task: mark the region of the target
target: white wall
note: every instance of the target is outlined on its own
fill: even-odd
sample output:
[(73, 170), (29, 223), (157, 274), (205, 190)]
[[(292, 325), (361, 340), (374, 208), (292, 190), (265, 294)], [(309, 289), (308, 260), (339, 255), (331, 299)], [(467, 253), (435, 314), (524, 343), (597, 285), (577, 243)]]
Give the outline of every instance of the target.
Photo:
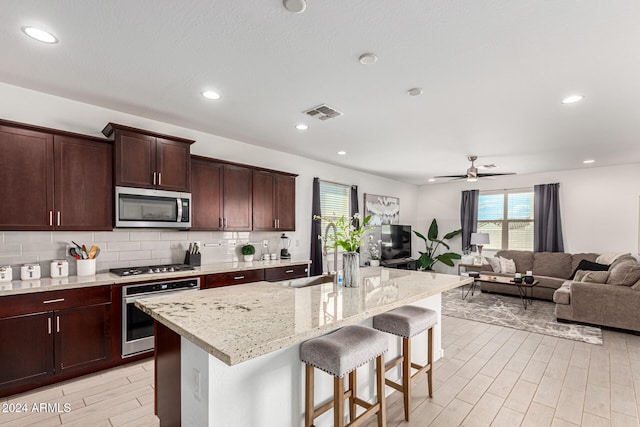
[[(533, 187), (533, 185), (560, 182), (561, 213), (565, 251), (570, 253), (587, 252), (628, 252), (638, 255), (639, 247), (639, 229), (640, 163), (607, 167), (586, 167), (582, 169), (536, 174), (507, 176), (489, 180), (480, 180), (474, 184), (461, 181), (420, 186), (418, 193), (418, 219), (423, 222), (436, 217), (443, 233), (460, 227), (460, 207), (461, 191), (469, 189), (491, 190)], [(460, 252), (462, 242), (458, 237), (454, 242), (454, 247)]]
[[(99, 107), (6, 84), (0, 83), (0, 118), (95, 136), (102, 136), (101, 131), (108, 122), (113, 122), (185, 138), (196, 140), (191, 149), (193, 154), (206, 156), (299, 174), (296, 183), (296, 219), (297, 229), (295, 233), (287, 233), (292, 239), (291, 251), (295, 257), (309, 258), (312, 185), (313, 177), (359, 186), (359, 207), (363, 208), (363, 193), (369, 193), (400, 197), (400, 223), (415, 225), (417, 186), (403, 183), (341, 167), (315, 161), (294, 155), (267, 149), (226, 138)], [(47, 248), (47, 253), (24, 253), (22, 246), (16, 242), (33, 240), (31, 232), (12, 232), (10, 239), (12, 246), (5, 246), (5, 236), (0, 232), (0, 265), (4, 265), (3, 258), (9, 264), (16, 265), (22, 262), (44, 261), (64, 256), (64, 250), (56, 239), (56, 233), (41, 234), (38, 239), (50, 244)], [(98, 264), (98, 268), (103, 270), (129, 262), (125, 257), (141, 246), (152, 246), (154, 242), (142, 244), (136, 240), (138, 234), (131, 233), (126, 240), (121, 234), (114, 237), (117, 241), (127, 240), (133, 244), (124, 245), (129, 253), (121, 256), (117, 245), (113, 245), (115, 254), (111, 254), (111, 264)], [(238, 243), (253, 239), (246, 233), (237, 236), (221, 232), (208, 235), (214, 243), (238, 239)], [(172, 239), (173, 258), (171, 262), (181, 262), (177, 247), (190, 240), (187, 234), (184, 239)], [(234, 256), (233, 251), (224, 251), (225, 260), (214, 254), (202, 262), (226, 261), (229, 256)], [(273, 233), (267, 237), (262, 232), (258, 238), (278, 242), (279, 233)], [(93, 237), (95, 242), (108, 240), (110, 236), (102, 234)], [(132, 265), (146, 264), (142, 258), (130, 261)], [(73, 238), (73, 233), (58, 234), (68, 240)], [(207, 234), (197, 236), (206, 240), (201, 243), (206, 243)], [(93, 238), (82, 232), (86, 240)], [(222, 104), (216, 108), (225, 108)]]

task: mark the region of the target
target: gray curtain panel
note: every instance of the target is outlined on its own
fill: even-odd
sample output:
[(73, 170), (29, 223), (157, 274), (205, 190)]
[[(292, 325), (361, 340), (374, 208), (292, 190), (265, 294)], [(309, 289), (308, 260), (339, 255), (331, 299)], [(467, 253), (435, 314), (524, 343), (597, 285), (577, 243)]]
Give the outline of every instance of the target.
[[(359, 213), (358, 196), (358, 189), (357, 185), (352, 185), (350, 189), (350, 216), (352, 217), (357, 213)], [(354, 220), (353, 225), (357, 227), (359, 225), (358, 221)]]
[(462, 241), (462, 249), (468, 248), (472, 251), (475, 251), (475, 245), (471, 246), (470, 242), (471, 238), (471, 234), (477, 231), (478, 210), (479, 190), (466, 190), (462, 192), (460, 213), (461, 217)]
[[(352, 185), (350, 189), (350, 216), (353, 217), (357, 213), (359, 213), (358, 196), (358, 189), (357, 185)], [(354, 218), (352, 223), (354, 227), (358, 227), (360, 223), (360, 220)], [(357, 252), (360, 253), (360, 248), (358, 248)], [(360, 218), (363, 218), (362, 214)]]
[(310, 276), (322, 275), (323, 271), (322, 248), (322, 243), (318, 236), (322, 236), (321, 222), (313, 219), (315, 215), (319, 216), (321, 215), (320, 194), (320, 185), (319, 178), (315, 177), (313, 181), (312, 198), (311, 238), (310, 258), (312, 262), (310, 268)]
[(564, 252), (562, 230), (560, 213), (559, 190), (559, 183), (534, 185), (534, 252)]

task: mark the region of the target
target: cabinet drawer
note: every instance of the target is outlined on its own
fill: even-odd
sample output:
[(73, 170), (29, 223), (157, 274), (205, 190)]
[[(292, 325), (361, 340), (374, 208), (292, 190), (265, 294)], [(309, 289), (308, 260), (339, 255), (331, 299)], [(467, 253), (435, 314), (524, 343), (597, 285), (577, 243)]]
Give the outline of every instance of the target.
[(264, 280), (264, 269), (258, 269), (254, 270), (250, 270), (217, 274), (207, 275), (206, 278), (206, 288), (210, 288), (255, 282)]
[(75, 307), (111, 302), (111, 285), (105, 286), (94, 286), (83, 288), (55, 291), (47, 291), (0, 297), (0, 318), (32, 313), (57, 310)]
[(308, 275), (308, 264), (304, 264), (302, 265), (285, 266), (281, 267), (269, 268), (265, 270), (265, 280), (270, 282), (283, 280), (287, 280), (305, 277), (309, 276)]

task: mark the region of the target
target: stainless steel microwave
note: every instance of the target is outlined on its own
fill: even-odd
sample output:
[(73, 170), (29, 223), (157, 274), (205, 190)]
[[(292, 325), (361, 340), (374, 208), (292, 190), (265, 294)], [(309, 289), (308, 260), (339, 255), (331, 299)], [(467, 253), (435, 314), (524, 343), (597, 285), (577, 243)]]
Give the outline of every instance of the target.
[(115, 228), (159, 228), (186, 229), (190, 228), (192, 223), (191, 214), (191, 193), (123, 187), (115, 187)]

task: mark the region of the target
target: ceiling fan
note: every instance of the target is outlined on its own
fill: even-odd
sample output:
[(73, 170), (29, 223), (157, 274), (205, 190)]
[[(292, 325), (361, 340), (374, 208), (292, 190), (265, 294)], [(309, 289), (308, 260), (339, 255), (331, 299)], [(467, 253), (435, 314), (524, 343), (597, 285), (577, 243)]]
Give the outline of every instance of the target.
[[(516, 173), (478, 173), (478, 167), (476, 167), (474, 162), (477, 160), (477, 156), (467, 156), (468, 160), (471, 162), (471, 166), (467, 170), (465, 174), (461, 175), (437, 176), (434, 178), (452, 178), (455, 180), (465, 179), (469, 182), (475, 182), (480, 178), (497, 176), (512, 175)], [(497, 166), (494, 164), (487, 164), (479, 167), (486, 169), (494, 168)]]

